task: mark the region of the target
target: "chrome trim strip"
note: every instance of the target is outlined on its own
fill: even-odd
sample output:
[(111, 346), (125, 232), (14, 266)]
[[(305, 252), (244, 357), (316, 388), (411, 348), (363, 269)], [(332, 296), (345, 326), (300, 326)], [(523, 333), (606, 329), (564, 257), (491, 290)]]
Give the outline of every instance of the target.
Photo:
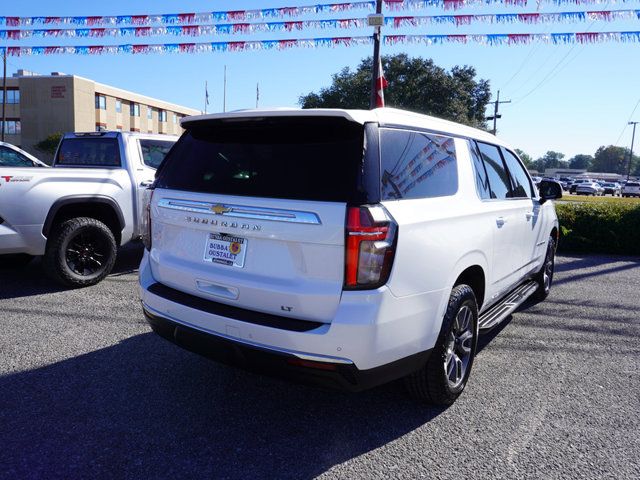
[[(158, 201), (158, 207), (195, 213), (227, 217), (261, 220), (274, 221), (315, 225), (322, 225), (321, 221), (318, 215), (312, 212), (266, 208), (251, 206), (246, 206), (227, 204), (219, 204), (207, 202), (194, 201), (163, 198)], [(230, 210), (229, 211), (217, 214), (212, 209), (216, 206), (220, 206)]]
[[(226, 335), (221, 333), (203, 329), (203, 328), (185, 321), (176, 319), (175, 317), (159, 311), (149, 306), (146, 302), (142, 301), (143, 308), (159, 317), (168, 319), (175, 323), (180, 324), (207, 334), (250, 346), (259, 349), (292, 355), (302, 359), (314, 361), (347, 364), (354, 364), (351, 360), (345, 358), (320, 355), (315, 355), (262, 344)], [(148, 291), (145, 286), (145, 294), (156, 296)], [(207, 314), (222, 318), (226, 318), (213, 314)], [(235, 319), (234, 322), (240, 322)], [(331, 324), (325, 324), (328, 326)]]

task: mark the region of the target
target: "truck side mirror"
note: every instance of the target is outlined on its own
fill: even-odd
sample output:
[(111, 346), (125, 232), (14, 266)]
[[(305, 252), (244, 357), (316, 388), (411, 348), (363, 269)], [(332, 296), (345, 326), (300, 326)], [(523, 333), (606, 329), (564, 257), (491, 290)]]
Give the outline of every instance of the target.
[(560, 183), (555, 181), (543, 180), (539, 183), (538, 187), (540, 195), (540, 202), (541, 204), (549, 200), (557, 199), (562, 198), (562, 187)]

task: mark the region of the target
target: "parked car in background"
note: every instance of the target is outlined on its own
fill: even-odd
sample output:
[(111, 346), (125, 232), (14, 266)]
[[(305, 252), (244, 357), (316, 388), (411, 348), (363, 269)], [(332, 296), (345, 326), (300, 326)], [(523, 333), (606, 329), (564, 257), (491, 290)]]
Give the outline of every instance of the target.
[(153, 182), (156, 169), (177, 138), (164, 135), (110, 132), (68, 133), (63, 136), (54, 159), (53, 168), (34, 169), (21, 166), (2, 168), (0, 176), (0, 264), (26, 262), (33, 256), (44, 255), (43, 263), (47, 273), (61, 284), (77, 287), (95, 284), (104, 278), (111, 270), (115, 262), (117, 247), (141, 236), (142, 192)]
[(570, 186), (573, 182), (573, 179), (569, 177), (561, 177), (558, 179), (562, 186), (564, 191), (569, 191)]
[(512, 148), (489, 133), (443, 120), (384, 107), (372, 111), (325, 109), (250, 111), (192, 117), (181, 122), (186, 131), (167, 157), (149, 194), (147, 231), (139, 278), (144, 313), (155, 332), (182, 347), (223, 362), (356, 391), (404, 377), (409, 392), (418, 399), (437, 404), (451, 405), (465, 387), (474, 360), (479, 330), (490, 329), (509, 316), (526, 298), (545, 299), (551, 286), (559, 227), (552, 199), (562, 197), (560, 184), (542, 180), (538, 190)]
[(621, 193), (623, 197), (640, 197), (640, 182), (635, 181), (631, 181), (625, 183), (622, 188)]
[(589, 179), (575, 179), (571, 185), (570, 184), (569, 192), (572, 193), (576, 193), (576, 188), (577, 190), (578, 185), (585, 183), (590, 183), (594, 181), (595, 180)]
[(22, 168), (43, 167), (47, 167), (49, 166), (28, 153), (13, 145), (5, 142), (0, 142), (0, 168), (5, 167), (18, 167)]
[(621, 188), (622, 188), (620, 184), (613, 182), (606, 182), (601, 184), (604, 190), (603, 195), (607, 195), (609, 194), (613, 196), (620, 196), (621, 194)]
[(599, 196), (603, 195), (604, 189), (598, 182), (592, 181), (590, 182), (585, 182), (579, 183), (576, 187), (576, 194), (581, 195), (586, 195)]

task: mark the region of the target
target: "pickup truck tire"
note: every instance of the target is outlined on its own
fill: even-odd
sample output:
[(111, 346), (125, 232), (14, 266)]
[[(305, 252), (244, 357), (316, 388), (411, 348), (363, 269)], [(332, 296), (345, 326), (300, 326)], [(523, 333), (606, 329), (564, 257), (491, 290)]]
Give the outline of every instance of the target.
[(533, 279), (538, 283), (538, 289), (533, 294), (531, 298), (535, 301), (538, 302), (545, 300), (549, 295), (553, 279), (555, 264), (555, 259), (556, 243), (554, 237), (550, 236), (548, 241), (547, 250), (545, 257), (545, 260), (540, 270)]
[(113, 233), (105, 224), (93, 218), (81, 217), (68, 220), (54, 228), (47, 245), (44, 257), (44, 267), (47, 274), (56, 281), (66, 286), (73, 287), (83, 287), (96, 284), (106, 277), (111, 271), (116, 260), (117, 246)]
[(453, 288), (437, 342), (425, 366), (421, 369), (405, 377), (405, 384), (412, 398), (432, 404), (447, 406), (452, 404), (462, 392), (468, 380), (476, 351), (478, 334), (478, 309), (475, 295), (470, 286), (462, 284)]

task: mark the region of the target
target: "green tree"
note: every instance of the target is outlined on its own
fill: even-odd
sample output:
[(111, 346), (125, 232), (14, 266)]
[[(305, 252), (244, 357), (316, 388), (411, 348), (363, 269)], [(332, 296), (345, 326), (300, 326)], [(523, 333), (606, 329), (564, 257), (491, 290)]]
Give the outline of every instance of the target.
[(534, 162), (531, 156), (522, 150), (517, 148), (515, 150), (516, 153), (522, 161), (527, 169), (531, 169), (535, 168), (534, 163)]
[(47, 154), (53, 156), (55, 153), (61, 138), (62, 138), (62, 133), (54, 133), (50, 135), (43, 140), (36, 144), (35, 143), (35, 148), (40, 151)]
[(569, 167), (573, 169), (584, 169), (588, 170), (592, 163), (594, 157), (591, 155), (581, 154), (577, 154), (569, 160)]
[(625, 174), (629, 152), (627, 148), (610, 145), (608, 146), (602, 146), (598, 148), (594, 156), (594, 159), (591, 165), (591, 171), (595, 172), (612, 173)]
[(539, 166), (543, 166), (544, 168), (538, 171), (543, 171), (548, 168), (566, 168), (566, 162), (562, 159), (566, 156), (559, 152), (551, 151), (547, 151), (543, 157), (539, 158), (536, 162)]
[[(382, 60), (384, 73), (389, 85), (385, 90), (385, 102), (387, 106), (405, 109), (439, 117), (485, 129), (485, 109), (491, 95), (488, 80), (476, 79), (476, 70), (469, 66), (455, 66), (448, 72), (444, 69), (435, 65), (432, 60), (418, 57), (412, 58), (403, 53), (392, 56), (384, 56)], [(332, 76), (332, 85), (322, 89), (317, 93), (313, 92), (299, 97), (299, 104), (304, 108), (350, 108), (365, 109), (369, 108), (372, 58), (370, 57), (362, 60), (354, 72), (347, 67)]]

